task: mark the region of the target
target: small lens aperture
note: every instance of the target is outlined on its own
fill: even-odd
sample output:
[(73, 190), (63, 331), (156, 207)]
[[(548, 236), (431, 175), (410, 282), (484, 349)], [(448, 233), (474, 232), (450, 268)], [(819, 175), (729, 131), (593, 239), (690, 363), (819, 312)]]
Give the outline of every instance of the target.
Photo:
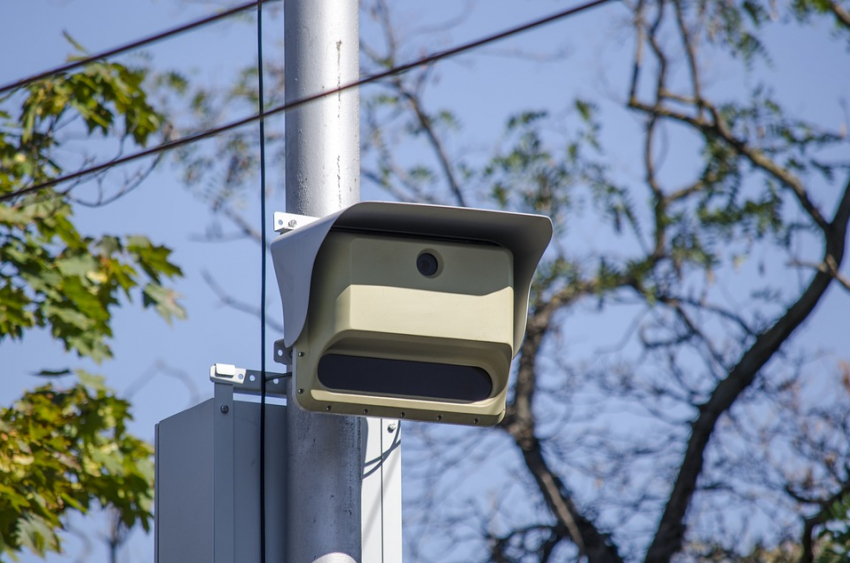
[(432, 277), (437, 273), (439, 266), (437, 258), (432, 254), (428, 252), (424, 252), (418, 255), (416, 263), (418, 271), (424, 276), (428, 277)]

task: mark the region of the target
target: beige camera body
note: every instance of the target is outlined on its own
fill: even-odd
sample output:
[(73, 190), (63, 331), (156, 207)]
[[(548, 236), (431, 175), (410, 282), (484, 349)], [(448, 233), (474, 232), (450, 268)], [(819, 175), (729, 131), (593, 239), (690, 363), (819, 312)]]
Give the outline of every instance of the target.
[(529, 288), (537, 264), (551, 237), (551, 223), (547, 217), (461, 208), (371, 202), (358, 204), (279, 236), (272, 244), (272, 254), (283, 300), (285, 337), (276, 343), (276, 360), (292, 366), (294, 399), (305, 410), (335, 414), (385, 417), (473, 425), (493, 425), (503, 419), (511, 360), (517, 354), (525, 329)]

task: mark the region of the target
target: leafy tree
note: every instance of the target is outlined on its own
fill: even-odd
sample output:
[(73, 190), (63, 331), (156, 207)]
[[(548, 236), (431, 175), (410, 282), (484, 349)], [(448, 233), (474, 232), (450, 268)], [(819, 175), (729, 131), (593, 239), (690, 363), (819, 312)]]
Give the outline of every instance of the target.
[[(804, 552), (811, 561), (812, 557), (807, 554), (814, 552), (812, 542), (817, 545), (819, 553), (816, 559), (817, 563), (837, 563), (848, 560), (850, 556), (850, 494), (846, 489), (833, 500), (825, 505), (826, 510), (811, 518), (806, 521), (807, 533), (804, 537)], [(811, 539), (813, 530), (820, 527), (816, 543)]]
[(63, 517), (69, 511), (87, 512), (95, 501), (101, 506), (114, 508), (127, 529), (139, 522), (146, 530), (150, 530), (153, 474), (152, 446), (127, 433), (126, 424), (129, 419), (129, 403), (109, 393), (98, 378), (80, 372), (81, 382), (63, 390), (47, 384), (26, 393), (14, 406), (0, 410), (0, 469), (4, 473), (0, 485), (0, 538), (4, 554), (13, 555), (24, 547), (42, 556), (48, 551), (60, 552), (61, 546), (59, 532), (63, 527)]
[[(111, 322), (114, 309), (140, 293), (143, 307), (152, 307), (167, 321), (185, 316), (175, 293), (164, 281), (181, 275), (180, 269), (169, 260), (170, 250), (142, 236), (84, 236), (72, 216), (75, 204), (103, 205), (134, 188), (151, 168), (136, 173), (119, 186), (110, 186), (103, 177), (98, 178), (98, 194), (94, 201), (81, 200), (72, 193), (77, 184), (32, 193), (0, 203), (0, 341), (22, 339), (33, 329), (47, 329), (70, 353), (99, 362), (110, 357)], [(0, 559), (14, 556), (25, 547), (40, 555), (61, 550), (60, 535), (68, 512), (87, 512), (93, 505), (114, 509), (123, 526), (150, 528), (153, 472), (151, 446), (128, 433), (129, 404), (104, 387), (100, 378), (78, 371), (77, 383), (49, 383), (28, 392), (12, 406), (0, 410)], [(78, 154), (76, 164), (70, 155), (101, 137), (102, 152), (146, 145), (164, 129), (164, 117), (149, 103), (143, 84), (147, 71), (116, 63), (94, 62), (73, 73), (60, 74), (4, 96), (0, 106), (0, 196), (58, 176), (72, 166), (84, 166), (91, 160), (86, 153)], [(70, 370), (41, 371), (46, 378), (67, 375)], [(73, 141), (82, 135), (87, 145)]]
[[(454, 149), (463, 135), (462, 115), (428, 106), (438, 73), (434, 66), (383, 81), (380, 93), (363, 99), (364, 178), (399, 200), (486, 206), (548, 214), (556, 225), (556, 238), (533, 287), (526, 338), (515, 366), (506, 418), (494, 431), (410, 427), (406, 435), (407, 476), (420, 484), (421, 494), (406, 496), (408, 556), (413, 560), (521, 562), (570, 561), (811, 561), (845, 557), (846, 496), (850, 480), (850, 383), (845, 363), (822, 360), (798, 338), (802, 326), (815, 320), (827, 294), (850, 290), (844, 264), (850, 208), (850, 164), (846, 124), (819, 123), (784, 106), (781, 84), (771, 84), (771, 33), (822, 33), (844, 47), (850, 39), (848, 7), (839, 1), (800, 2), (641, 0), (608, 5), (631, 42), (629, 72), (617, 78), (617, 99), (570, 99), (562, 113), (518, 107), (493, 155), (463, 155)], [(222, 136), (216, 159), (189, 150), (183, 154), (187, 184), (245, 236), (257, 235), (240, 213), (241, 186), (254, 167), (250, 135)], [(384, 35), (363, 38), (364, 68), (384, 70), (422, 49), (408, 43), (388, 1), (374, 0), (363, 8)], [(256, 94), (245, 80), (225, 94), (199, 88), (191, 98), (200, 124), (218, 118), (236, 101), (255, 108)], [(626, 155), (606, 131), (623, 121), (637, 124), (628, 143), (638, 155)], [(732, 91), (711, 85), (712, 66), (747, 78)], [(610, 344), (587, 353), (569, 339), (579, 332)], [(247, 308), (222, 292), (225, 302)], [(272, 130), (271, 144), (282, 138)]]
[[(644, 0), (602, 8), (628, 22), (633, 46), (628, 74), (608, 79), (621, 85), (617, 100), (572, 100), (565, 118), (532, 109), (511, 117), (499, 148), (489, 159), (452, 155), (462, 118), (427, 108), (434, 68), (386, 81), (384, 93), (367, 101), (368, 177), (401, 199), (489, 205), (547, 214), (556, 222), (556, 239), (533, 288), (527, 335), (517, 362), (505, 420), (490, 435), (417, 427), (408, 432), (407, 455), (422, 459), (406, 473), (425, 487), (409, 509), (408, 553), (416, 560), (647, 562), (785, 560), (790, 542), (799, 561), (845, 556), (841, 503), (850, 483), (850, 387), (841, 361), (825, 373), (795, 336), (816, 316), (826, 293), (850, 290), (843, 268), (850, 208), (850, 158), (846, 125), (816, 123), (783, 107), (781, 87), (770, 84), (770, 32), (813, 26), (841, 45), (850, 44), (850, 20), (845, 2), (792, 3)], [(385, 31), (379, 48), (367, 49), (372, 65), (386, 68), (399, 59), (404, 44), (388, 3), (377, 0), (369, 10)], [(637, 162), (615, 167), (623, 152), (605, 131), (624, 118), (638, 123), (631, 145), (639, 147)], [(710, 66), (747, 77), (736, 91), (709, 85)], [(610, 345), (585, 354), (569, 337), (611, 342), (611, 326), (623, 327)], [(463, 492), (478, 472), (494, 483), (492, 495)], [(640, 166), (638, 175), (622, 172)], [(399, 131), (410, 132), (404, 145)]]

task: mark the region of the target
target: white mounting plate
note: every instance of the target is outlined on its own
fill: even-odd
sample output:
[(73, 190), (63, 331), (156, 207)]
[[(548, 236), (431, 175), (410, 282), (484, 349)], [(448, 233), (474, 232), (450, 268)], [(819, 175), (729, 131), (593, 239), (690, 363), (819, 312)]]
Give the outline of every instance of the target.
[(214, 382), (222, 382), (239, 384), (244, 382), (247, 370), (243, 368), (239, 368), (230, 364), (216, 363), (211, 366), (209, 372), (210, 380)]
[(308, 225), (318, 220), (318, 218), (314, 217), (282, 212), (274, 212), (274, 231), (278, 233), (283, 233), (288, 232), (300, 227)]

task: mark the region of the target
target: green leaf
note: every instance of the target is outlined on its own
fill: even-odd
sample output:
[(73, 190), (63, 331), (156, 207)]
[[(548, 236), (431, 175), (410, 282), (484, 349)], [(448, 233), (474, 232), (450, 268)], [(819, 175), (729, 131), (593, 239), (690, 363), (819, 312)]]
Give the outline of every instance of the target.
[(144, 270), (153, 280), (158, 281), (160, 275), (164, 275), (168, 277), (181, 276), (182, 272), (180, 268), (168, 260), (172, 251), (168, 248), (163, 246), (153, 245), (148, 238), (141, 236), (130, 236), (128, 240), (127, 248), (129, 252), (135, 254), (139, 264)]
[(50, 377), (48, 378), (65, 376), (72, 374), (71, 370), (66, 368), (67, 369), (55, 370), (47, 370), (45, 369), (38, 372), (32, 373), (32, 375), (40, 377)]
[(67, 31), (63, 30), (62, 33), (63, 37), (78, 51), (81, 53), (87, 53), (87, 50), (70, 35)]
[(59, 552), (59, 540), (58, 536), (51, 526), (48, 525), (42, 517), (36, 516), (26, 516), (18, 522), (18, 542), (38, 555), (43, 557), (49, 551)]
[(74, 372), (80, 381), (81, 384), (87, 388), (98, 391), (106, 391), (107, 389), (105, 385), (105, 378), (100, 375), (93, 374), (81, 369), (75, 369)]
[(160, 315), (170, 324), (173, 319), (186, 319), (186, 313), (184, 309), (178, 304), (177, 300), (179, 296), (174, 290), (166, 288), (154, 283), (150, 283), (144, 287), (144, 306), (153, 306)]
[(13, 556), (25, 548), (40, 556), (62, 550), (60, 532), (64, 518), (72, 511), (87, 513), (93, 503), (115, 509), (121, 521), (130, 527), (140, 524), (147, 529), (150, 525), (153, 488), (152, 447), (127, 433), (126, 428), (130, 417), (128, 403), (112, 394), (103, 384), (102, 377), (78, 371), (80, 382), (67, 388), (46, 385), (25, 393), (13, 407), (0, 409), (0, 510), (0, 545), (4, 553)]
[(97, 265), (94, 258), (90, 255), (87, 254), (83, 255), (76, 255), (61, 259), (56, 261), (56, 265), (63, 276), (74, 276), (83, 278), (96, 269)]

